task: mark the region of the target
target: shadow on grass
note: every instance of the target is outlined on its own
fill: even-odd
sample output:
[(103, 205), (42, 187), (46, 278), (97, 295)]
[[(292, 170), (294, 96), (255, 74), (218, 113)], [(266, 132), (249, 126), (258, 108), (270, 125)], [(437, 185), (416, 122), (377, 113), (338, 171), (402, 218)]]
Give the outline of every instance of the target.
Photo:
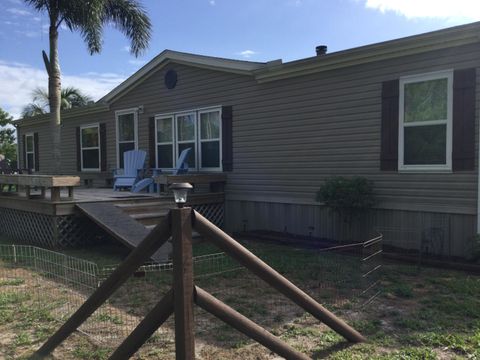
[(354, 344), (344, 340), (345, 341), (338, 342), (330, 345), (325, 348), (314, 351), (312, 355), (312, 359), (324, 359), (328, 357), (328, 356), (332, 354), (349, 348), (353, 346)]

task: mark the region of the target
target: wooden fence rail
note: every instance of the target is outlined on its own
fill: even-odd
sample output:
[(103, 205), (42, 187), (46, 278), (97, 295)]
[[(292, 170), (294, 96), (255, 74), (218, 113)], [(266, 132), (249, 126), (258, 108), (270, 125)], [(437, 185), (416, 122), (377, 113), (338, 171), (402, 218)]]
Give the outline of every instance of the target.
[(109, 359), (129, 359), (167, 319), (173, 312), (175, 316), (175, 344), (177, 360), (195, 360), (194, 315), (193, 307), (194, 303), (279, 355), (291, 360), (305, 360), (310, 358), (297, 351), (249, 319), (229, 307), (194, 284), (192, 245), (192, 228), (284, 295), (351, 342), (361, 342), (366, 340), (362, 335), (317, 302), (197, 212), (189, 207), (171, 210), (168, 218), (157, 226), (102, 284), (66, 323), (34, 354), (32, 358), (41, 358), (49, 354), (94, 312), (119, 287), (172, 235), (173, 241), (173, 281), (172, 288), (113, 353)]

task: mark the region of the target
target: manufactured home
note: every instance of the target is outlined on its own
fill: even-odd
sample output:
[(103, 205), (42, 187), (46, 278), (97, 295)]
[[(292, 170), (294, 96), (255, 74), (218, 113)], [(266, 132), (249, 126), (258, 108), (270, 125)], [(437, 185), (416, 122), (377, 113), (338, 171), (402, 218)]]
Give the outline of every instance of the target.
[[(315, 56), (285, 63), (279, 60), (262, 63), (227, 59), (165, 50), (95, 104), (62, 112), (62, 152), (61, 173), (80, 176), (83, 183), (95, 186), (111, 186), (112, 170), (123, 166), (123, 152), (133, 149), (145, 149), (149, 166), (167, 171), (173, 168), (179, 153), (188, 146), (193, 149), (189, 162), (190, 172), (210, 173), (221, 172), (228, 174), (225, 189), (225, 226), (228, 231), (265, 230), (316, 237), (334, 237), (337, 228), (329, 211), (314, 196), (325, 179), (334, 175), (366, 177), (373, 182), (377, 202), (367, 221), (369, 227), (391, 233), (392, 245), (409, 248), (412, 237), (425, 237), (426, 230), (441, 229), (441, 234), (430, 244), (439, 253), (456, 256), (466, 256), (479, 226), (478, 151), (479, 94), (477, 87), (480, 63), (480, 22), (332, 53), (319, 46)], [(52, 174), (54, 169), (48, 115), (17, 120), (20, 166), (42, 174)]]

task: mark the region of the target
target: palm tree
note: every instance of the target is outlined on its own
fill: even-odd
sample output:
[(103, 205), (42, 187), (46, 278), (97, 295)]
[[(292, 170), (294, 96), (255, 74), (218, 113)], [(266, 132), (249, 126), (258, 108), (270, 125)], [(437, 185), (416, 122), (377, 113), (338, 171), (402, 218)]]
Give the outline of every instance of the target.
[[(38, 87), (32, 91), (32, 102), (23, 108), (22, 113), (22, 117), (29, 117), (49, 113), (49, 101), (48, 90)], [(62, 88), (61, 91), (60, 110), (64, 110), (88, 105), (89, 103), (93, 101), (91, 97), (82, 93), (82, 91), (73, 87)]]
[(49, 57), (44, 51), (42, 52), (45, 65), (49, 78), (48, 91), (49, 105), (51, 117), (51, 126), (53, 153), (56, 174), (60, 172), (61, 162), (60, 142), (61, 134), (61, 121), (60, 117), (61, 101), (61, 78), (58, 53), (58, 29), (63, 22), (71, 31), (79, 31), (87, 45), (90, 54), (99, 53), (102, 47), (102, 34), (104, 25), (112, 24), (123, 33), (131, 41), (130, 48), (133, 55), (137, 56), (147, 48), (151, 35), (151, 24), (149, 18), (143, 8), (137, 0), (23, 0), (28, 4), (32, 6), (38, 11), (47, 13), (50, 21), (49, 32)]

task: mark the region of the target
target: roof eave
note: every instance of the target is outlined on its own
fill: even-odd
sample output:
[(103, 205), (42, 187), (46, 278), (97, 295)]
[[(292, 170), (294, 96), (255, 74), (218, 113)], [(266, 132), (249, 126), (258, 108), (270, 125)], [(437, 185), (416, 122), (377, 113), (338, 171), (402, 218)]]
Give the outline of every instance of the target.
[(386, 60), (403, 56), (411, 55), (458, 46), (480, 42), (480, 22), (447, 29), (413, 36), (360, 47), (337, 52), (317, 57), (313, 57), (286, 63), (279, 67), (271, 69), (262, 69), (255, 72), (255, 78), (259, 83), (272, 81), (352, 66), (377, 61)]
[(171, 62), (202, 68), (223, 71), (243, 75), (248, 75), (252, 76), (254, 71), (259, 69), (268, 65), (268, 63), (253, 62), (237, 60), (218, 58), (207, 56), (178, 52), (170, 50), (165, 50), (145, 65), (139, 70), (119, 85), (99, 100), (101, 102), (109, 103), (119, 96), (124, 94), (158, 71)]
[[(92, 105), (85, 106), (62, 111), (61, 116), (62, 121), (66, 119), (71, 118), (77, 117), (83, 115), (87, 115), (100, 112), (107, 111), (109, 110), (109, 106), (106, 104), (98, 102)], [(14, 120), (15, 126), (27, 126), (39, 124), (44, 123), (50, 121), (50, 113), (39, 115), (36, 116), (23, 118)]]

